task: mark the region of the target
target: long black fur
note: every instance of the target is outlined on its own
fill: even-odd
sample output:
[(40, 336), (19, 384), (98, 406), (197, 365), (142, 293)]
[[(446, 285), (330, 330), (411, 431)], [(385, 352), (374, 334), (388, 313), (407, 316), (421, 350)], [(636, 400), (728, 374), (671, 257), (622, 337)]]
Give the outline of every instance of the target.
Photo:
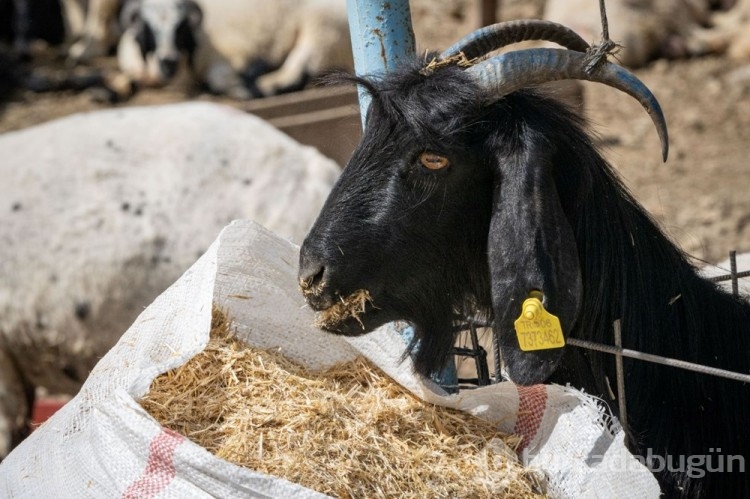
[[(373, 96), (365, 134), (301, 249), (300, 278), (313, 283), (318, 291), (307, 299), (313, 308), (322, 309), (361, 287), (370, 290), (374, 301), (361, 318), (364, 328), (352, 322), (332, 330), (340, 334), (362, 334), (389, 320), (404, 319), (416, 325), (415, 365), (420, 372), (430, 374), (442, 368), (453, 342), (451, 327), (456, 313), (474, 311), (497, 319), (503, 313), (502, 286), (489, 276), (501, 264), (487, 255), (512, 254), (515, 248), (495, 248), (521, 227), (491, 225), (494, 194), (513, 169), (498, 169), (498, 163), (516, 162), (553, 177), (555, 191), (576, 243), (568, 265), (578, 268), (582, 285), (576, 319), (566, 336), (611, 344), (613, 320), (622, 319), (623, 347), (746, 373), (750, 372), (750, 303), (727, 294), (699, 276), (687, 257), (663, 233), (629, 193), (597, 150), (580, 117), (554, 100), (532, 91), (517, 92), (487, 106), (488, 97), (460, 69), (448, 67), (426, 75), (419, 72), (425, 61), (414, 61), (380, 79), (353, 79)], [(656, 475), (667, 497), (750, 497), (750, 481), (743, 470), (750, 455), (750, 387), (741, 383), (654, 364), (625, 359), (630, 447), (642, 456), (670, 456), (673, 469), (683, 463), (682, 471), (663, 470)], [(614, 360), (609, 355), (568, 347), (549, 382), (568, 383), (609, 400), (608, 382), (614, 380)], [(443, 154), (452, 161), (447, 171), (433, 172), (420, 168), (417, 157), (423, 150)], [(733, 472), (707, 472), (706, 456), (710, 456), (713, 469), (733, 455)], [(529, 197), (530, 210), (540, 200)]]

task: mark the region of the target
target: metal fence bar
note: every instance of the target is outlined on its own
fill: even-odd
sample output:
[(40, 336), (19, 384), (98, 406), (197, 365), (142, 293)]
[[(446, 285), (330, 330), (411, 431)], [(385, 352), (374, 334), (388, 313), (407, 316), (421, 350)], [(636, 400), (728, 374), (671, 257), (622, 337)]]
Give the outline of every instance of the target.
[(709, 281), (716, 282), (739, 279), (740, 278), (750, 277), (750, 270), (748, 271), (735, 272), (734, 274), (729, 274), (718, 276), (711, 277), (707, 278)]
[[(620, 421), (623, 427), (627, 428), (627, 408), (625, 392), (624, 377), (623, 357), (621, 353), (616, 354), (616, 377), (618, 394), (619, 416)], [(613, 324), (614, 338), (615, 346), (620, 350), (622, 350), (621, 320), (617, 319)]]
[[(618, 398), (620, 405), (621, 420), (626, 426), (626, 402), (624, 390), (624, 371), (622, 365), (622, 357), (626, 357), (644, 361), (651, 362), (742, 382), (750, 384), (750, 374), (736, 372), (702, 365), (690, 362), (622, 348), (620, 320), (614, 322), (614, 346), (601, 344), (573, 338), (566, 338), (566, 343), (573, 346), (611, 354), (616, 356), (616, 365)], [(750, 277), (750, 270), (737, 272), (736, 251), (730, 251), (730, 273), (725, 275), (711, 277), (707, 279), (713, 282), (732, 280), (732, 294), (739, 296), (739, 278)], [(495, 370), (494, 380), (489, 381), (498, 383), (502, 381), (501, 372), (501, 359), (497, 337), (493, 330), (492, 334)], [(480, 327), (492, 327), (487, 322), (472, 317), (464, 319), (468, 323), (456, 330), (462, 330)], [(479, 355), (470, 355), (476, 358), (479, 364)], [(480, 366), (478, 365), (476, 370), (480, 371)]]
[(498, 383), (502, 382), (502, 359), (501, 355), (499, 342), (497, 333), (493, 330), (492, 339), (494, 359), (495, 375), (495, 382)]
[(483, 347), (480, 346), (477, 331), (476, 324), (472, 323), (470, 326), (470, 335), (473, 348), (477, 351), (477, 355), (475, 358), (475, 366), (476, 364), (478, 383), (481, 385), (485, 385), (490, 384), (489, 371), (487, 364), (487, 354)]
[(750, 374), (739, 373), (732, 371), (702, 365), (686, 361), (649, 354), (629, 349), (619, 348), (615, 346), (606, 345), (573, 338), (567, 338), (565, 343), (578, 347), (611, 354), (616, 355), (620, 355), (631, 358), (684, 369), (705, 374), (721, 377), (746, 383), (750, 383)]

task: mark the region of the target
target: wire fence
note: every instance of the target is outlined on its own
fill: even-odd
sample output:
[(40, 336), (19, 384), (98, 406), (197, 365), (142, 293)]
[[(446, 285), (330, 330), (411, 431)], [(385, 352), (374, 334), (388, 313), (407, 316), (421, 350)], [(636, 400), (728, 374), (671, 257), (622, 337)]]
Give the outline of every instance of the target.
[[(619, 320), (613, 323), (613, 346), (572, 338), (566, 338), (567, 345), (610, 354), (615, 356), (616, 368), (617, 396), (621, 423), (627, 425), (627, 406), (625, 394), (624, 380), (623, 357), (670, 366), (708, 375), (721, 377), (750, 384), (750, 374), (737, 372), (642, 352), (622, 347), (620, 325)], [(451, 390), (474, 388), (502, 381), (502, 368), (497, 338), (493, 334), (494, 376), (489, 376), (488, 353), (479, 340), (478, 328), (489, 328), (490, 324), (485, 321), (470, 318), (461, 330), (468, 333), (470, 346), (454, 348), (454, 353), (457, 357), (474, 359), (477, 374), (475, 378), (458, 378), (458, 384), (445, 387)], [(713, 282), (722, 282), (731, 281), (731, 291), (734, 296), (739, 296), (739, 279), (750, 276), (750, 270), (738, 271), (735, 251), (731, 251), (729, 259), (730, 265), (729, 273), (706, 278)]]

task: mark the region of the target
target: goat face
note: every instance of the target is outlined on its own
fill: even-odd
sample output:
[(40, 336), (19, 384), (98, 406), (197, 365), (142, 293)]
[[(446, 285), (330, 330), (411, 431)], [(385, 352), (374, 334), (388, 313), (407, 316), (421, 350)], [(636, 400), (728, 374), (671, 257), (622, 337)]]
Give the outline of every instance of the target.
[(190, 60), (196, 47), (196, 29), (200, 26), (202, 19), (202, 12), (199, 6), (191, 0), (131, 0), (124, 5), (120, 16), (123, 29), (129, 36), (127, 43), (134, 43), (138, 50), (125, 51), (130, 60), (123, 63), (128, 67), (139, 66), (141, 83), (152, 85), (161, 85), (173, 78), (177, 72), (183, 53)]
[(414, 357), (416, 368), (425, 375), (441, 369), (454, 342), (452, 329), (457, 315), (468, 312), (493, 317), (501, 338), (501, 349), (510, 378), (519, 383), (536, 383), (548, 378), (561, 358), (561, 349), (536, 352), (520, 352), (513, 330), (513, 322), (520, 314), (522, 302), (533, 289), (543, 291), (548, 309), (559, 316), (566, 331), (575, 321), (581, 289), (574, 238), (561, 208), (552, 178), (548, 144), (510, 116), (514, 112), (502, 102), (487, 107), (483, 93), (465, 73), (455, 68), (442, 68), (432, 75), (422, 75), (418, 68), (405, 68), (377, 82), (358, 80), (373, 96), (364, 135), (303, 244), (300, 256), (300, 284), (311, 308), (322, 312), (361, 289), (368, 290), (371, 299), (363, 304), (365, 311), (323, 322), (323, 327), (336, 334), (361, 335), (391, 320), (404, 319), (415, 325)]

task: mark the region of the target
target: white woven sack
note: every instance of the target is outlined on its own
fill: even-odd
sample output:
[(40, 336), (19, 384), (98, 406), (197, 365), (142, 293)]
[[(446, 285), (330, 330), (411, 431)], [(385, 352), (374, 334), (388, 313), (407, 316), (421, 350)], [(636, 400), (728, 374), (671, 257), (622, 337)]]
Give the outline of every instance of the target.
[(205, 347), (209, 336), (212, 302), (228, 309), (239, 336), (249, 344), (263, 348), (279, 347), (288, 358), (314, 369), (321, 369), (363, 353), (409, 390), (427, 401), (459, 408), (498, 422), (499, 429), (524, 435), (526, 463), (547, 473), (552, 497), (658, 497), (659, 489), (654, 477), (624, 448), (622, 430), (603, 411), (595, 400), (575, 390), (552, 385), (521, 388), (507, 382), (449, 396), (431, 382), (413, 374), (410, 361), (399, 362), (405, 347), (395, 323), (360, 338), (348, 339), (327, 334), (312, 327), (313, 317), (297, 288), (296, 275), (298, 248), (255, 224), (241, 220), (228, 226), (205, 254), (181, 278), (150, 305), (96, 367), (77, 396), (37, 430), (0, 464), (0, 497), (40, 497), (73, 498), (96, 497), (181, 498), (192, 497), (256, 497), (311, 498), (324, 496), (301, 486), (227, 463), (180, 435), (161, 427), (137, 403), (156, 376), (185, 362)]

